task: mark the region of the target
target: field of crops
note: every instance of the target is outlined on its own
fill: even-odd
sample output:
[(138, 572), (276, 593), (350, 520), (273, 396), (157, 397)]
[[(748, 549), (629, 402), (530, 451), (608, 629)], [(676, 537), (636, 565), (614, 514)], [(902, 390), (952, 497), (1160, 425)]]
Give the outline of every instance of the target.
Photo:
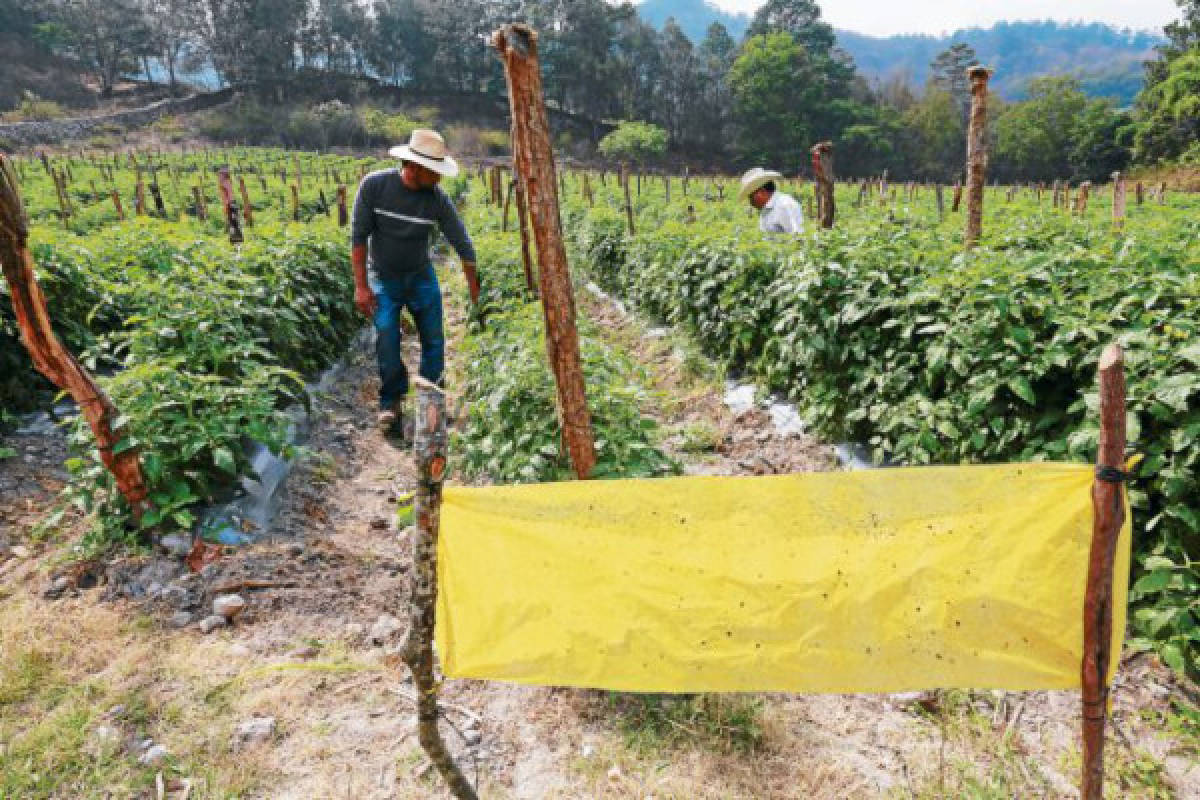
[[(1049, 191), (988, 189), (984, 239), (977, 251), (963, 254), (961, 214), (939, 213), (932, 189), (899, 186), (861, 201), (858, 186), (839, 186), (837, 226), (793, 240), (765, 240), (731, 180), (671, 180), (630, 181), (638, 233), (630, 234), (614, 173), (588, 175), (572, 172), (564, 180), (563, 218), (578, 284), (590, 279), (695, 342), (730, 368), (795, 401), (819, 437), (866, 444), (880, 461), (909, 464), (1094, 458), (1094, 371), (1102, 345), (1117, 338), (1128, 353), (1131, 447), (1146, 456), (1132, 489), (1138, 562), (1132, 620), (1139, 645), (1154, 644), (1176, 669), (1200, 660), (1194, 596), (1200, 585), (1200, 479), (1200, 245), (1199, 201), (1185, 194), (1129, 206), (1129, 217), (1115, 229), (1108, 191), (1095, 191), (1083, 215), (1052, 208)], [(353, 186), (371, 161), (261, 150), (233, 150), (185, 155), (51, 159), (48, 167), (68, 173), (69, 217), (47, 169), (36, 159), (21, 162), (36, 257), (58, 331), (102, 375), (143, 455), (157, 510), (143, 524), (163, 530), (193, 525), (192, 509), (249, 470), (244, 446), (252, 440), (285, 451), (288, 403), (304, 400), (303, 380), (336, 360), (364, 321), (353, 310), (344, 231), (337, 226), (337, 185)], [(506, 481), (548, 480), (566, 476), (537, 303), (525, 288), (513, 208), (505, 226), (482, 181), (466, 177), (445, 186), (463, 205), (480, 254), (485, 300), (463, 342), (462, 413), (452, 457), (467, 478)], [(585, 320), (581, 324), (585, 370), (597, 435), (599, 477), (665, 475), (678, 469), (659, 447), (654, 422), (644, 417), (645, 385), (631, 359), (601, 341)], [(100, 505), (98, 544), (121, 538), (123, 515), (82, 427), (77, 427), (73, 497), (85, 509)], [(5, 297), (0, 304), (0, 414), (47, 404), (30, 393), (31, 376)], [(229, 245), (213, 172), (218, 165), (243, 179), (254, 214), (243, 245)], [(134, 213), (139, 177), (148, 214)], [(127, 220), (120, 222), (111, 189), (117, 188)], [(147, 189), (158, 186), (164, 214)], [(812, 187), (786, 186), (806, 198)], [(198, 192), (208, 214), (199, 219)]]
[(591, 180), (596, 199), (589, 205), (578, 186), (569, 186), (564, 214), (577, 264), (603, 286), (655, 319), (671, 323), (728, 364), (798, 403), (815, 433), (830, 441), (864, 442), (878, 461), (915, 464), (1054, 459), (1094, 461), (1096, 441), (1095, 368), (1103, 345), (1117, 339), (1127, 350), (1130, 449), (1146, 456), (1131, 490), (1138, 560), (1131, 618), (1136, 646), (1154, 645), (1177, 670), (1200, 662), (1195, 594), (1200, 585), (1200, 352), (1200, 199), (1182, 195), (1140, 205), (1130, 202), (1128, 218), (1116, 229), (1107, 190), (1095, 192), (1082, 215), (1051, 207), (1051, 193), (988, 188), (984, 238), (979, 249), (964, 255), (961, 214), (939, 215), (933, 190), (893, 187), (882, 201), (874, 190), (860, 206), (858, 186), (839, 186), (837, 227), (792, 240), (763, 240), (749, 206), (736, 200), (732, 181), (720, 192), (706, 180), (692, 180), (686, 197), (675, 179), (669, 204), (662, 180), (647, 180), (633, 195), (638, 234), (628, 234), (622, 199), (610, 175), (605, 187)]
[[(56, 329), (69, 348), (99, 375), (122, 414), (128, 436), (123, 446), (139, 446), (155, 509), (142, 519), (143, 527), (163, 531), (194, 526), (194, 505), (210, 499), (250, 470), (246, 453), (252, 440), (279, 452), (287, 451), (288, 404), (306, 402), (304, 381), (339, 358), (364, 321), (353, 308), (345, 232), (337, 227), (335, 203), (337, 178), (355, 180), (368, 164), (350, 159), (256, 150), (179, 155), (90, 156), (19, 161), (23, 195), (32, 224), (31, 245)], [(97, 456), (86, 425), (74, 425), (71, 498), (81, 509), (99, 511), (89, 548), (127, 538), (127, 514)], [(37, 378), (19, 341), (6, 286), (0, 305), (0, 419), (49, 404), (51, 387)], [(252, 214), (243, 220), (245, 243), (230, 245), (214, 173), (219, 164), (244, 177)], [(66, 214), (52, 172), (66, 176)], [(139, 180), (145, 213), (136, 213)], [(121, 199), (122, 221), (112, 195), (114, 188)], [(164, 202), (160, 213), (150, 186)]]

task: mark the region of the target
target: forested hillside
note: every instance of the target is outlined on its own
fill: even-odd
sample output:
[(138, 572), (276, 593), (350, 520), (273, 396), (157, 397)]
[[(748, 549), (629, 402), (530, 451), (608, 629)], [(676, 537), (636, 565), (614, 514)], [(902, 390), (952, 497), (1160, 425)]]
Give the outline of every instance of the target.
[[(232, 125), (214, 128), (219, 140), (307, 146), (355, 146), (404, 132), (378, 116), (379, 83), (393, 102), (420, 106), (430, 94), (501, 99), (503, 83), (499, 62), (486, 43), (486, 34), (507, 20), (525, 21), (539, 32), (546, 98), (557, 109), (594, 121), (638, 120), (661, 128), (670, 153), (707, 167), (736, 168), (758, 162), (793, 172), (806, 170), (813, 142), (835, 140), (840, 173), (849, 177), (887, 172), (898, 178), (953, 180), (963, 164), (967, 102), (966, 67), (980, 62), (994, 69), (992, 175), (1001, 180), (1102, 180), (1135, 158), (1147, 162), (1180, 157), (1194, 141), (1200, 87), (1193, 0), (1184, 0), (1183, 21), (1167, 29), (1170, 45), (1149, 71), (1151, 85), (1129, 110), (1134, 85), (1126, 73), (1138, 58), (1155, 56), (1152, 35), (1120, 33), (1098, 24), (1013, 23), (964, 34), (965, 38), (902, 37), (869, 46), (870, 54), (851, 58), (813, 0), (769, 0), (754, 13), (741, 37), (715, 20), (697, 41), (671, 19), (656, 31), (631, 3), (585, 0), (556, 4), (509, 0), (325, 0), (321, 2), (230, 0), (0, 0), (0, 36), (18, 36), (42, 56), (76, 64), (103, 95), (125, 76), (161, 74), (169, 79), (198, 68), (244, 90), (247, 102), (231, 113)], [(588, 156), (607, 127), (583, 124), (590, 132), (558, 143), (573, 154)], [(316, 135), (279, 138), (276, 124), (310, 105), (321, 111), (294, 124)], [(890, 41), (914, 72), (892, 71), (881, 81)], [(1111, 72), (1100, 75), (1091, 65), (1099, 61)], [(21, 108), (40, 108), (26, 98)]]
[[(1158, 32), (1121, 30), (1102, 23), (1060, 23), (1049, 21), (1002, 21), (989, 28), (975, 27), (943, 35), (907, 34), (880, 37), (836, 29), (837, 45), (849, 53), (861, 75), (871, 80), (903, 79), (915, 87), (923, 85), (930, 75), (930, 65), (938, 54), (957, 42), (970, 45), (982, 62), (998, 69), (992, 88), (1005, 99), (1024, 99), (1028, 94), (1029, 81), (1038, 76), (1068, 74), (1079, 79), (1082, 90), (1089, 96), (1114, 98), (1121, 107), (1130, 105), (1142, 85), (1142, 63), (1154, 57), (1154, 48), (1165, 41)], [(703, 0), (645, 0), (638, 5), (638, 14), (660, 31), (670, 18), (695, 42), (702, 40), (711, 24), (720, 22), (733, 37), (740, 38), (751, 23), (750, 15), (729, 13)]]

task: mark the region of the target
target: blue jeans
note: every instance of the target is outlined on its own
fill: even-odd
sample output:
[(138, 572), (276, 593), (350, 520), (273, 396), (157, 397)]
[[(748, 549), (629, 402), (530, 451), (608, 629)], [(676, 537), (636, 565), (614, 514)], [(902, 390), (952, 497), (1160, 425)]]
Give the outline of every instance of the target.
[(400, 278), (382, 280), (373, 275), (369, 276), (369, 285), (377, 300), (377, 309), (373, 320), (377, 335), (377, 358), (381, 381), (380, 394), (380, 408), (386, 410), (403, 400), (409, 390), (409, 377), (402, 358), (400, 316), (402, 309), (406, 308), (410, 311), (416, 326), (421, 347), (419, 374), (431, 382), (440, 384), (444, 367), (444, 343), (442, 297), (434, 269), (431, 264), (424, 269)]

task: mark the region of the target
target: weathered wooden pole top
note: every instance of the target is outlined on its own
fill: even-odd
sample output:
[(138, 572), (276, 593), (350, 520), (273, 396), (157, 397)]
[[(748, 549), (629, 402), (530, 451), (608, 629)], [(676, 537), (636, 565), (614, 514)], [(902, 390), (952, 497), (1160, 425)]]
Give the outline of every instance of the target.
[(968, 68), (967, 73), (969, 80), (974, 84), (981, 82), (985, 84), (993, 74), (993, 70), (981, 65), (975, 65)]
[(528, 57), (536, 48), (538, 36), (537, 32), (530, 27), (520, 23), (510, 23), (499, 28), (491, 34), (490, 44), (502, 53), (510, 49), (515, 50), (521, 57)]

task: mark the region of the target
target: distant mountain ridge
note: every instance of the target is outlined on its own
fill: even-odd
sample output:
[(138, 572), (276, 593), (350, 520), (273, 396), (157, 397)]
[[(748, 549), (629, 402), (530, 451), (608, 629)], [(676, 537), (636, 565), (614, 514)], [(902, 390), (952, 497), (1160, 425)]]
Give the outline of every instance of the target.
[[(912, 34), (877, 37), (847, 31), (837, 30), (839, 45), (851, 55), (861, 75), (872, 81), (901, 77), (915, 87), (923, 86), (929, 74), (929, 64), (939, 52), (960, 41), (972, 46), (982, 63), (997, 70), (991, 86), (1005, 99), (1022, 99), (1029, 80), (1044, 74), (1071, 74), (1079, 77), (1087, 94), (1115, 98), (1120, 105), (1129, 105), (1142, 85), (1142, 62), (1155, 58), (1154, 47), (1166, 41), (1157, 33), (1123, 30), (1101, 23), (1060, 23), (1048, 21), (999, 22), (989, 28), (974, 27), (943, 36)], [(644, 21), (659, 28), (672, 16), (694, 43), (701, 42), (710, 23), (720, 21), (735, 39), (740, 39), (749, 25), (750, 15), (728, 13), (704, 0), (646, 0), (637, 7)]]

